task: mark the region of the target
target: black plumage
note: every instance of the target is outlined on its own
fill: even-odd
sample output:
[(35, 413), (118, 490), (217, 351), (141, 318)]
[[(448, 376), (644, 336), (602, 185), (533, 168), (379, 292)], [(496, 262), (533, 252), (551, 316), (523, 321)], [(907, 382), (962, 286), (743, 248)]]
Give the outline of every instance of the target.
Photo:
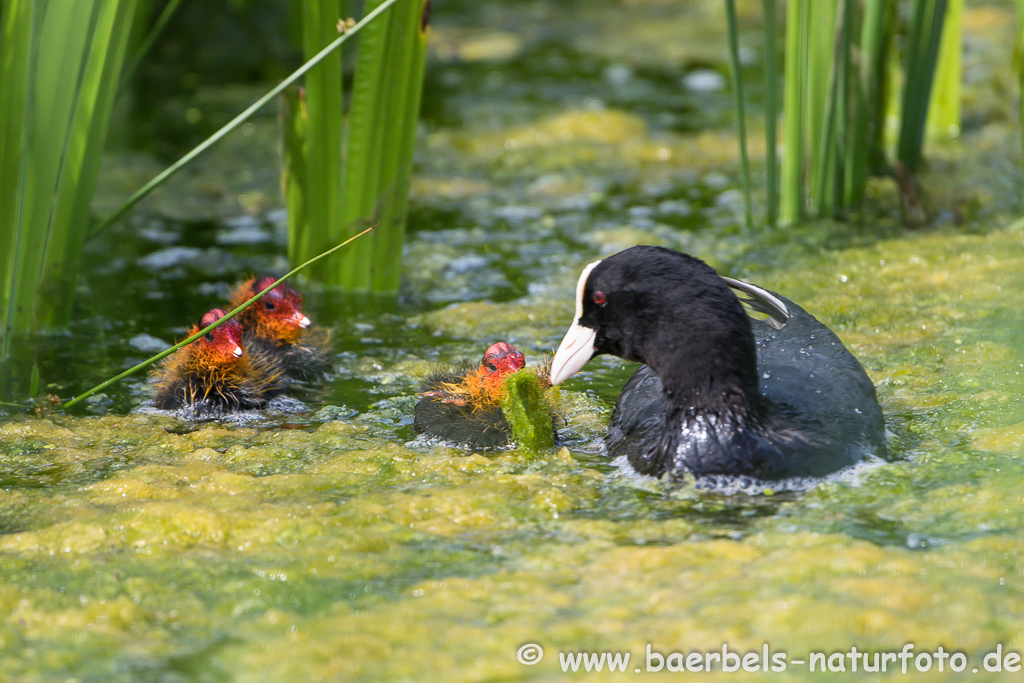
[[(634, 247), (588, 267), (578, 285), (577, 319), (556, 354), (552, 369), (552, 382), (564, 380), (595, 354), (606, 353), (643, 363), (624, 388), (614, 409), (606, 441), (611, 455), (625, 455), (635, 470), (644, 474), (745, 475), (766, 479), (826, 474), (856, 462), (868, 453), (885, 454), (884, 420), (873, 386), (861, 365), (832, 331), (790, 300), (758, 287), (723, 278), (699, 259), (658, 247)], [(760, 311), (772, 313), (768, 321), (751, 321), (732, 288), (740, 290)]]

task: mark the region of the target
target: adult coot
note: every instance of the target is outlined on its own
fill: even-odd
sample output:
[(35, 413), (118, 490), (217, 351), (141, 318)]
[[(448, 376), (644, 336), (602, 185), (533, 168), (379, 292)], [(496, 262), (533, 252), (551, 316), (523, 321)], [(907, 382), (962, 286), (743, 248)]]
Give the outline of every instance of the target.
[(417, 431), (451, 442), (482, 448), (497, 448), (509, 444), (511, 429), (504, 416), (501, 405), (503, 379), (525, 367), (525, 356), (511, 344), (499, 342), (489, 347), (479, 363), (465, 361), (451, 368), (442, 369), (428, 376), (421, 388), (421, 399), (414, 409), (414, 426)]
[[(277, 358), (255, 351), (243, 350), (243, 331), (236, 319), (232, 319), (171, 355), (155, 372), (156, 407), (162, 409), (183, 409), (193, 417), (215, 417), (229, 412), (263, 407), (269, 399), (280, 394), (283, 387), (283, 368)], [(223, 309), (213, 309), (205, 314), (189, 331), (190, 336), (225, 316)]]
[[(762, 479), (823, 475), (854, 463), (868, 453), (885, 454), (884, 421), (872, 384), (861, 365), (832, 331), (788, 299), (752, 285), (718, 276), (712, 268), (696, 258), (659, 247), (637, 246), (587, 266), (578, 281), (575, 319), (556, 352), (551, 369), (551, 384), (558, 384), (579, 370), (594, 355), (605, 353), (644, 363), (625, 386), (615, 406), (606, 440), (610, 455), (626, 455), (633, 468), (646, 475), (746, 475)], [(770, 315), (766, 321), (750, 320), (734, 290), (744, 293), (752, 307)]]
[[(295, 379), (308, 380), (320, 379), (331, 367), (329, 331), (322, 328), (310, 327), (311, 322), (302, 310), (303, 296), (286, 283), (281, 283), (253, 305), (241, 312), (236, 318), (244, 330), (245, 349), (275, 357), (279, 360), (288, 376)], [(252, 298), (261, 291), (277, 282), (274, 277), (251, 278), (240, 285), (232, 295), (229, 306), (233, 309)]]

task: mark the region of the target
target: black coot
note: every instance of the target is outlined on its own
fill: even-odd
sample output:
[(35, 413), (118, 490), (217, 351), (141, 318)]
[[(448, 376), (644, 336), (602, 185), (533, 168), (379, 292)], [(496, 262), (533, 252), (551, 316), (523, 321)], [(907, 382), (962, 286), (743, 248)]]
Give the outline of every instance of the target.
[[(873, 385), (860, 364), (832, 331), (790, 300), (758, 287), (722, 277), (697, 258), (659, 247), (637, 246), (586, 267), (578, 281), (575, 319), (555, 355), (551, 370), (552, 385), (567, 379), (595, 355), (605, 353), (644, 363), (625, 386), (615, 406), (606, 440), (611, 456), (626, 455), (633, 468), (642, 474), (746, 475), (762, 479), (825, 475), (856, 462), (867, 454), (885, 455), (884, 420)], [(750, 306), (770, 316), (765, 321), (750, 320), (734, 290), (742, 292)]]

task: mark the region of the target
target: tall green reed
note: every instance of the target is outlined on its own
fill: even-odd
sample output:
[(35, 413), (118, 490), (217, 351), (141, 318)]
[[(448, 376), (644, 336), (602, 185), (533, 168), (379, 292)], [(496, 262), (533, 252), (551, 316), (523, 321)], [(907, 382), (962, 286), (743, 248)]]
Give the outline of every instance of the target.
[(4, 0), (0, 6), (0, 126), (0, 227), (0, 359), (8, 357), (13, 334), (62, 325), (69, 319), (80, 253), (88, 231), (89, 212), (106, 131), (136, 7), (136, 0)]
[[(896, 148), (887, 151), (884, 134), (886, 117), (890, 111), (890, 66), (895, 58), (896, 3), (891, 0), (790, 0), (786, 5), (782, 133), (784, 142), (780, 177), (776, 180), (774, 151), (776, 146), (774, 62), (775, 1), (763, 0), (766, 74), (766, 113), (768, 204), (765, 221), (771, 226), (776, 220), (776, 192), (779, 219), (792, 223), (809, 217), (839, 216), (862, 203), (868, 176), (888, 169), (887, 156), (912, 171), (919, 165), (928, 121), (934, 131), (958, 131), (960, 13), (963, 0), (913, 0), (904, 53), (897, 63), (902, 69), (902, 88), (899, 94), (899, 134)], [(726, 0), (726, 11), (730, 21), (730, 42), (735, 40), (730, 0)]]
[(957, 137), (960, 131), (961, 105), (962, 43), (963, 0), (947, 0), (945, 15), (926, 125), (926, 138), (932, 140), (943, 140)]
[[(342, 170), (341, 159), (343, 140), (342, 60), (340, 51), (335, 51), (307, 73), (304, 79), (304, 107), (290, 110), (293, 114), (306, 116), (305, 121), (292, 121), (291, 126), (302, 126), (302, 138), (283, 136), (285, 158), (300, 161), (311, 173), (287, 175), (285, 193), (290, 199), (300, 195), (305, 211), (293, 216), (289, 211), (289, 258), (293, 261), (305, 254), (318, 253), (340, 233), (341, 215), (340, 181)], [(346, 3), (340, 0), (310, 0), (302, 4), (302, 44), (305, 57), (309, 59), (338, 36), (338, 20), (345, 17)], [(308, 277), (323, 282), (332, 270), (321, 260), (308, 273)], [(360, 37), (359, 43), (363, 43), (387, 18), (383, 15), (380, 20), (367, 28)], [(293, 140), (300, 144), (299, 148), (287, 147)]]
[(775, 0), (763, 0), (764, 46), (765, 119), (766, 155), (766, 225), (770, 227), (777, 225), (779, 210), (779, 173), (777, 149), (777, 122), (779, 113), (777, 95), (777, 76), (778, 60), (776, 38), (776, 16), (777, 12)]
[(751, 187), (751, 177), (746, 134), (746, 119), (742, 83), (740, 71), (741, 67), (739, 55), (738, 36), (738, 24), (735, 5), (735, 0), (725, 0), (726, 12), (729, 28), (729, 44), (730, 66), (736, 110), (741, 163), (744, 203), (745, 224), (748, 230), (753, 229)]
[(915, 0), (911, 24), (909, 28), (901, 118), (901, 123), (897, 154), (898, 159), (908, 170), (915, 170), (920, 163), (935, 71), (937, 63), (947, 4), (947, 0)]
[[(1019, 86), (1018, 95), (1018, 99), (1020, 110), (1020, 119), (1024, 123), (1024, 0), (1015, 0), (1017, 26), (1014, 53), (1018, 75)], [(1024, 188), (1022, 188), (1022, 202), (1024, 202)], [(1024, 148), (1024, 136), (1022, 136), (1022, 148)]]
[[(387, 9), (382, 19), (367, 28), (360, 40), (347, 118), (342, 115), (341, 59), (322, 64), (306, 78), (305, 105), (288, 110), (296, 115), (308, 114), (307, 122), (285, 121), (285, 192), (289, 205), (289, 256), (292, 262), (306, 258), (324, 245), (353, 234), (369, 223), (380, 224), (371, 240), (365, 240), (338, 257), (326, 260), (310, 271), (310, 278), (350, 291), (388, 293), (396, 291), (401, 270), (401, 256), (416, 130), (423, 83), (430, 0), (405, 0), (399, 2), (368, 0), (365, 9), (369, 12)], [(328, 39), (325, 21), (338, 5), (337, 0), (320, 0), (303, 4), (304, 49), (310, 53)], [(298, 168), (313, 169), (317, 172), (297, 173)]]

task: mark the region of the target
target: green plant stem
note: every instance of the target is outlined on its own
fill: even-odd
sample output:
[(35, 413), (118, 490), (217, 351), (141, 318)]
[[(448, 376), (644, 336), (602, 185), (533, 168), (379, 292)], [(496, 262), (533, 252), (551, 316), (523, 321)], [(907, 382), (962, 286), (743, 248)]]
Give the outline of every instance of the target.
[(862, 200), (872, 156), (872, 148), (877, 137), (873, 132), (883, 125), (885, 113), (883, 105), (883, 80), (885, 47), (888, 43), (886, 36), (888, 0), (866, 0), (861, 28), (859, 63), (854, 73), (851, 94), (854, 100), (849, 147), (846, 159), (843, 200), (847, 207), (858, 205)]
[(915, 0), (914, 15), (909, 34), (909, 43), (901, 120), (901, 126), (897, 157), (911, 171), (916, 170), (921, 157), (930, 96), (946, 9), (946, 0)]
[(304, 148), (307, 143), (308, 117), (303, 89), (293, 88), (282, 92), (279, 114), (280, 126), (282, 133), (282, 176), (281, 180), (282, 194), (285, 200), (289, 225), (288, 236), (288, 254), (290, 263), (298, 261), (303, 248), (302, 241), (306, 239), (308, 216), (306, 205), (306, 198), (309, 194), (308, 176), (309, 172)]
[(737, 121), (740, 150), (745, 216), (746, 226), (749, 231), (753, 228), (750, 168), (747, 148), (746, 127), (743, 92), (740, 71), (738, 39), (738, 25), (735, 6), (735, 0), (725, 0), (726, 11), (728, 26), (730, 64), (733, 80), (734, 99), (737, 115)]
[[(342, 180), (342, 230), (350, 231), (367, 222), (380, 223), (372, 241), (365, 241), (340, 257), (340, 262), (327, 281), (349, 291), (392, 293), (397, 290), (401, 271), (401, 255), (418, 114), (421, 101), (428, 29), (429, 5), (428, 0), (411, 0), (390, 10), (387, 19), (369, 28), (360, 42), (351, 94)], [(381, 0), (367, 0), (367, 7), (373, 7)]]
[(803, 218), (803, 202), (804, 112), (803, 101), (805, 59), (804, 16), (808, 0), (790, 0), (787, 4), (785, 46), (783, 123), (784, 129), (784, 152), (782, 162), (781, 217), (785, 223), (797, 223)]
[(87, 236), (91, 204), (99, 172), (99, 161), (102, 154), (116, 93), (115, 85), (122, 66), (136, 5), (134, 0), (108, 1), (100, 5), (94, 24), (92, 44), (107, 46), (88, 58), (82, 74), (68, 134), (52, 209), (44, 259), (39, 279), (41, 295), (37, 310), (37, 323), (43, 327), (56, 327), (70, 321), (73, 298), (64, 293), (74, 290), (78, 262)]
[(14, 312), (22, 299), (17, 287), (24, 264), (20, 257), (21, 243), (25, 231), (21, 230), (25, 210), (22, 189), (26, 175), (29, 121), (33, 119), (29, 86), (32, 76), (34, 25), (39, 21), (34, 0), (6, 0), (0, 3), (0, 84), (0, 121), (4, 121), (8, 131), (0, 136), (0, 239), (0, 363), (6, 363), (9, 356), (11, 334), (17, 329)]
[[(388, 118), (386, 92), (393, 87), (397, 76), (388, 73), (385, 65), (389, 44), (388, 38), (391, 28), (391, 14), (387, 21), (379, 22), (369, 29), (360, 42), (351, 93), (345, 163), (342, 182), (342, 225), (355, 227), (361, 218), (373, 216), (377, 211), (381, 200), (379, 191), (382, 148), (386, 137)], [(341, 266), (334, 281), (349, 291), (368, 291), (372, 270), (373, 241), (366, 241), (343, 256)], [(381, 0), (367, 0), (367, 7), (372, 7)]]
[(393, 138), (386, 147), (382, 192), (386, 193), (380, 218), (381, 225), (387, 229), (375, 234), (371, 290), (377, 292), (397, 292), (401, 274), (401, 260), (417, 126), (423, 87), (429, 20), (430, 0), (414, 0), (400, 13), (395, 9), (393, 35), (405, 36), (406, 44), (393, 58), (398, 65), (393, 71), (401, 77), (396, 79), (397, 87), (391, 90), (391, 109), (398, 114)]
[(812, 176), (815, 180), (814, 201), (818, 217), (835, 214), (840, 207), (836, 190), (841, 181), (841, 162), (843, 150), (840, 141), (845, 135), (846, 74), (849, 67), (847, 56), (849, 52), (848, 36), (849, 12), (852, 7), (850, 0), (839, 0), (841, 12), (833, 13), (834, 37), (828, 62), (831, 66), (820, 74), (827, 81), (824, 91), (826, 100), (816, 162)]
[(66, 410), (99, 391), (136, 372), (147, 367), (200, 338), (228, 321), (255, 303), (266, 294), (310, 265), (341, 249), (355, 240), (370, 232), (373, 226), (353, 236), (332, 248), (299, 265), (275, 281), (275, 283), (265, 288), (253, 297), (229, 312), (225, 316), (191, 336), (158, 354), (109, 379), (65, 403), (62, 407)]
[(0, 358), (9, 356), (10, 335), (67, 324), (81, 251), (88, 227), (90, 201), (93, 194), (115, 90), (137, 0), (50, 0), (46, 2), (9, 1), (0, 4), (2, 31), (0, 38), (0, 114), (4, 129), (0, 146), (0, 246), (5, 261), (0, 262), (0, 314), (3, 318), (0, 343)]
[[(1018, 81), (1019, 85), (1018, 96), (1018, 100), (1020, 112), (1020, 121), (1024, 123), (1024, 0), (1016, 0), (1016, 15), (1017, 25), (1015, 47), (1016, 66), (1018, 71)], [(1022, 188), (1022, 201), (1024, 201), (1024, 188)], [(1022, 148), (1024, 148), (1024, 136), (1022, 136)]]
[[(305, 98), (308, 117), (301, 153), (310, 172), (305, 176), (305, 221), (297, 222), (302, 216), (289, 217), (290, 232), (297, 229), (296, 239), (289, 240), (297, 245), (297, 250), (288, 254), (293, 263), (321, 251), (344, 238), (340, 226), (342, 222), (341, 185), (344, 122), (342, 92), (342, 65), (340, 52), (333, 52), (305, 77)], [(332, 38), (336, 31), (337, 17), (344, 17), (342, 3), (337, 0), (306, 0), (302, 4), (302, 20), (303, 52), (307, 58), (315, 56)], [(309, 271), (309, 276), (318, 281), (330, 282), (330, 263), (322, 262)], [(387, 24), (387, 15), (383, 15), (360, 39), (360, 46), (382, 24)], [(359, 244), (352, 249), (359, 251), (363, 245)], [(287, 154), (298, 154), (299, 150), (291, 150)]]
[(131, 61), (125, 68), (118, 89), (117, 95), (120, 96), (134, 76), (144, 57), (148, 52), (183, 0), (170, 0), (165, 6), (156, 22), (140, 44)]
[(807, 66), (804, 96), (805, 118), (809, 148), (806, 173), (812, 215), (819, 216), (825, 214), (826, 188), (832, 175), (829, 160), (831, 156), (831, 142), (829, 126), (835, 95), (835, 62), (834, 57), (837, 38), (836, 3), (806, 0), (807, 14), (804, 37), (807, 41)]
[(171, 166), (159, 174), (136, 192), (118, 208), (99, 222), (92, 231), (91, 235), (97, 234), (116, 221), (153, 190), (178, 171), (243, 123), (289, 86), (295, 82), (398, 0), (385, 0), (380, 5), (283, 81), (202, 143)]
[(927, 137), (932, 140), (948, 140), (958, 136), (960, 128), (961, 80), (962, 72), (962, 30), (963, 0), (947, 0), (946, 12), (943, 21), (941, 37), (926, 124)]
[(779, 200), (777, 144), (778, 140), (777, 122), (778, 114), (777, 89), (776, 10), (775, 0), (763, 0), (764, 60), (765, 98), (766, 169), (766, 226), (773, 227), (777, 224)]

